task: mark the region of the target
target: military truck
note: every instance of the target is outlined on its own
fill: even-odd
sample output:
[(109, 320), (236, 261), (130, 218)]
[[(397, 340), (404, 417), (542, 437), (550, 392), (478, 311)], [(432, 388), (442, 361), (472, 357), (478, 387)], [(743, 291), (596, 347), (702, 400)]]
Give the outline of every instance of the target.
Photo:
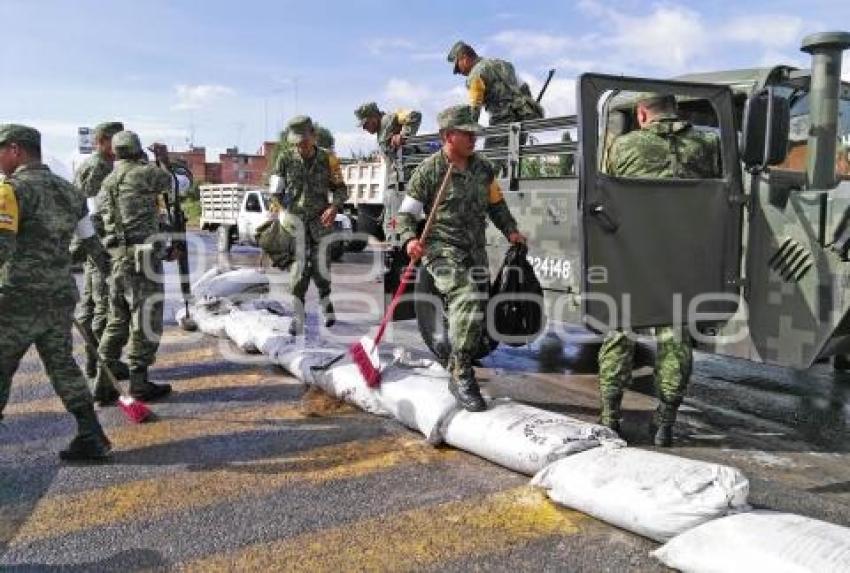
[(349, 250), (358, 252), (364, 250), (367, 244), (367, 236), (373, 237), (378, 241), (386, 240), (383, 229), (385, 202), (388, 198), (387, 191), (390, 184), (390, 170), (387, 163), (382, 159), (358, 161), (344, 163), (342, 167), (343, 177), (349, 192), (349, 197), (344, 206), (344, 213), (351, 218), (354, 231), (362, 235), (352, 240), (349, 245)]
[[(586, 73), (577, 78), (577, 114), (486, 128), (482, 138), (508, 136), (508, 146), (481, 151), (504, 168), (501, 183), (507, 202), (529, 240), (529, 257), (545, 289), (545, 314), (557, 324), (582, 323), (594, 334), (613, 328), (638, 328), (666, 324), (690, 324), (699, 349), (797, 368), (807, 368), (819, 359), (850, 352), (850, 265), (847, 260), (850, 237), (850, 189), (847, 151), (839, 142), (850, 139), (850, 85), (839, 80), (843, 52), (850, 44), (850, 33), (834, 32), (808, 35), (801, 48), (812, 56), (811, 70), (782, 65), (765, 68), (700, 74), (665, 80)], [(700, 129), (714, 130), (720, 137), (722, 178), (699, 180), (621, 178), (605, 173), (606, 150), (617, 136), (637, 128), (633, 105), (641, 92), (675, 95), (680, 114)], [(438, 140), (437, 134), (409, 138), (401, 153), (404, 173), (428, 156), (419, 149)], [(486, 235), (491, 268), (500, 263), (508, 243), (491, 225)], [(387, 288), (392, 289), (405, 256), (397, 243), (388, 265)], [(573, 159), (578, 173), (546, 175), (545, 167), (565, 158)], [(418, 317), (425, 341), (433, 348), (434, 317)], [(416, 292), (428, 292), (427, 280), (420, 279)]]

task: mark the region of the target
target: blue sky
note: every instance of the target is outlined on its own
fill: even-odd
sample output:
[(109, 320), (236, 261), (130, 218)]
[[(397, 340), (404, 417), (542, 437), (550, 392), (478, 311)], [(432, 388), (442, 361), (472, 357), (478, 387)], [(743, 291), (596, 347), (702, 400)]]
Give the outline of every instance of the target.
[(265, 136), (273, 138), (287, 118), (297, 112), (309, 114), (336, 133), (339, 153), (372, 148), (373, 139), (355, 128), (352, 110), (363, 101), (376, 100), (385, 109), (414, 106), (425, 112), (424, 129), (432, 129), (439, 108), (464, 100), (461, 76), (453, 76), (444, 56), (455, 39), (465, 39), (485, 55), (510, 59), (534, 88), (550, 66), (559, 70), (544, 103), (550, 116), (574, 111), (574, 77), (584, 70), (661, 77), (704, 70), (760, 66), (770, 63), (807, 64), (798, 44), (806, 33), (850, 26), (850, 2), (817, 0), (797, 1), (642, 2), (636, 0), (520, 1), (445, 1), (409, 2), (373, 0), (338, 2), (154, 0), (143, 2), (116, 1), (0, 0), (4, 44), (0, 57), (3, 92), (0, 120), (28, 123), (43, 131), (45, 153), (68, 165), (75, 161), (76, 128), (109, 119), (121, 119), (147, 142), (157, 139), (182, 149), (190, 139), (216, 153), (233, 144), (248, 152), (256, 150)]

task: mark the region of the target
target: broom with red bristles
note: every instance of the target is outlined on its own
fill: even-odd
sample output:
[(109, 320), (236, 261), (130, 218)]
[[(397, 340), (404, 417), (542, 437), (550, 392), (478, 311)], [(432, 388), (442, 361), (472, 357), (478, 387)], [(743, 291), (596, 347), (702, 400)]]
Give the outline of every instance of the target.
[[(377, 348), (406, 288), (415, 275), (416, 260), (411, 259), (401, 276), (400, 283), (382, 320), (375, 338), (364, 337), (349, 348), (349, 353), (353, 361), (357, 366), (367, 385), (372, 388), (378, 387), (381, 382), (380, 363)], [(424, 242), (429, 235), (437, 209), (444, 198), (453, 169), (450, 165), (442, 181), (420, 237), (419, 241)]]
[[(151, 410), (141, 401), (136, 399), (131, 396), (122, 394), (118, 399), (118, 407), (129, 420), (134, 423), (140, 423), (144, 422), (150, 418), (152, 414)], [(95, 352), (98, 361), (103, 368), (114, 387), (119, 388), (118, 381), (99, 353), (96, 341), (83, 327), (75, 317), (72, 321), (90, 349)]]

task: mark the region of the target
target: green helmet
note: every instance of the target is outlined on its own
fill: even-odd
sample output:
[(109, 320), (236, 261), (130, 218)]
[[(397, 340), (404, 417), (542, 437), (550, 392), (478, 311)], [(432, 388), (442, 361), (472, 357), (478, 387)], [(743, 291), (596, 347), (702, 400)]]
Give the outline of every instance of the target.
[(124, 156), (130, 156), (142, 154), (143, 152), (142, 146), (138, 135), (134, 132), (128, 130), (124, 130), (115, 134), (112, 139), (112, 146), (115, 153)]

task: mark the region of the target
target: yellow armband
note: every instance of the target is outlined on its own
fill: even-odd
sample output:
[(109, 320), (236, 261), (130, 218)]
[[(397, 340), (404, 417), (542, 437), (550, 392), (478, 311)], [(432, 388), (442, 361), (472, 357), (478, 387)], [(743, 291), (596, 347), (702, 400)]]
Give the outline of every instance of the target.
[(503, 193), (498, 183), (494, 180), (490, 185), (488, 195), (488, 200), (491, 205), (498, 203), (504, 200)]
[(470, 79), (468, 86), (468, 93), (470, 105), (474, 107), (478, 107), (483, 106), (486, 86), (483, 79), (480, 76)]
[(0, 186), (0, 230), (8, 231), (17, 234), (19, 225), (19, 207), (14, 189), (9, 183), (2, 183)]

